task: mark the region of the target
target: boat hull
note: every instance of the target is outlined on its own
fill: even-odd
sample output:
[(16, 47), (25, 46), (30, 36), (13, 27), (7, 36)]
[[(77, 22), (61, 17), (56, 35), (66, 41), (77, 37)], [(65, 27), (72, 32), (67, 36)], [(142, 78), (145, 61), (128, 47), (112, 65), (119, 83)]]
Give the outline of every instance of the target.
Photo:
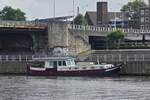
[(27, 73), (28, 75), (39, 76), (109, 76), (118, 75), (120, 70), (120, 67), (114, 67), (112, 68), (104, 69), (100, 69), (86, 70), (82, 70), (68, 71), (57, 71), (57, 69), (48, 69), (41, 71), (33, 70), (29, 70), (29, 68), (27, 69)]

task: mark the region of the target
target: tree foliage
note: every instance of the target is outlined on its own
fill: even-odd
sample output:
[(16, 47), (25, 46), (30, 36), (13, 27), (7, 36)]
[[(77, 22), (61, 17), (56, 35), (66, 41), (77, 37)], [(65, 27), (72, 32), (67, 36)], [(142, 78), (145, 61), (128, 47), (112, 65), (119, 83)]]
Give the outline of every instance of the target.
[(139, 16), (139, 10), (141, 7), (145, 7), (147, 4), (143, 1), (145, 0), (135, 0), (131, 2), (129, 2), (121, 8), (121, 11), (125, 12), (129, 12), (128, 13), (132, 20), (133, 19), (140, 17)]
[(108, 33), (107, 38), (108, 38), (108, 42), (111, 42), (109, 44), (113, 46), (115, 48), (120, 48), (120, 43), (124, 38), (126, 34), (127, 33), (125, 33), (120, 30), (118, 30)]
[(78, 14), (73, 21), (74, 21), (74, 24), (80, 25), (84, 24), (84, 18), (82, 14)]
[(108, 39), (111, 40), (116, 40), (123, 39), (125, 35), (125, 33), (120, 30), (115, 30), (117, 31), (110, 32), (107, 36)]
[(0, 11), (0, 19), (3, 20), (9, 20), (22, 21), (26, 20), (25, 13), (23, 12), (19, 9), (13, 9), (12, 7), (8, 6), (7, 6), (3, 8), (4, 9)]

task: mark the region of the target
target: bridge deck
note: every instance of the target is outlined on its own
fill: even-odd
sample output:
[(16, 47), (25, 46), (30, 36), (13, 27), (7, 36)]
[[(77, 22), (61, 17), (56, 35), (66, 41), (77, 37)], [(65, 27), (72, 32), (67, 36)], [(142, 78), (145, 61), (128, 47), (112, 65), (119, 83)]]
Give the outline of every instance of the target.
[(43, 23), (36, 22), (30, 21), (0, 21), (0, 28), (19, 28), (24, 29), (22, 28), (31, 29), (46, 29), (47, 28), (47, 24)]

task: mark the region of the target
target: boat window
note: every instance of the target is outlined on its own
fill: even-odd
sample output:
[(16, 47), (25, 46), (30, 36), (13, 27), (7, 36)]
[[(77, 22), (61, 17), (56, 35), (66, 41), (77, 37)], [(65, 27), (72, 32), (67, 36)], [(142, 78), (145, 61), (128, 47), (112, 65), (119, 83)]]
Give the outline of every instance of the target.
[(60, 61), (58, 61), (58, 65), (61, 66), (62, 66), (62, 62)]
[(34, 61), (36, 62), (32, 62), (30, 63), (32, 67), (39, 67), (44, 68), (44, 63), (45, 65), (44, 61)]
[(49, 66), (53, 66), (53, 62), (51, 60), (49, 63)]
[(57, 61), (52, 62), (54, 63), (54, 68), (57, 68)]
[(68, 60), (66, 61), (67, 65), (71, 65), (70, 60)]
[(75, 65), (75, 64), (74, 60), (71, 60), (71, 65)]
[(63, 62), (63, 66), (66, 66), (66, 62), (64, 60)]

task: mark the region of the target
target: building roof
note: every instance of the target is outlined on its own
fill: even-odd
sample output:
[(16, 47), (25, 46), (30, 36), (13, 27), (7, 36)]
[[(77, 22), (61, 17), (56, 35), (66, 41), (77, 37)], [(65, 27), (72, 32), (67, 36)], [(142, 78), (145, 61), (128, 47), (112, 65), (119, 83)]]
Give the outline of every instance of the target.
[(88, 11), (87, 13), (86, 11), (85, 17), (89, 17), (87, 18), (89, 19), (91, 24), (93, 25), (97, 25), (97, 13), (96, 12)]
[(115, 16), (116, 18), (116, 20), (121, 21), (128, 21), (128, 19), (129, 17), (127, 12), (108, 12), (108, 20), (111, 21), (115, 20)]
[[(128, 16), (127, 12), (108, 12), (108, 21), (114, 21), (115, 20), (115, 16), (117, 21), (122, 21), (123, 18), (123, 21), (128, 21), (129, 16)], [(97, 12), (92, 11), (88, 11), (87, 13), (86, 11), (85, 17), (86, 21), (88, 18), (88, 25), (90, 23), (90, 25), (97, 25)], [(91, 22), (89, 22), (89, 21), (90, 21)]]

